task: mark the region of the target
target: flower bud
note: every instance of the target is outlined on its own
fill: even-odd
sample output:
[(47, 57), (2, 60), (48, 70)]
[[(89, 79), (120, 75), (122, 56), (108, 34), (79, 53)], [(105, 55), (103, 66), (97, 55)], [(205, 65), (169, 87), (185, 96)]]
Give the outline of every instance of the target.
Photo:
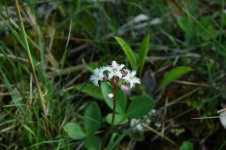
[(117, 83), (116, 79), (113, 78), (112, 81), (113, 84), (116, 84)]
[(103, 78), (103, 81), (108, 81), (108, 79), (105, 75)]
[(112, 93), (110, 93), (106, 96), (110, 99), (114, 97), (114, 94)]
[(130, 90), (129, 87), (125, 86), (126, 85), (121, 85), (121, 90), (122, 88), (123, 92), (127, 94)]

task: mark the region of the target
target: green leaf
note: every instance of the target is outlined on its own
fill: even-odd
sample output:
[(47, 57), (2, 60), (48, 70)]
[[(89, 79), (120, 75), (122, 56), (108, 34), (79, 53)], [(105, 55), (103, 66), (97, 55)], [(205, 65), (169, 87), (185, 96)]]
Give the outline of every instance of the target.
[(121, 133), (115, 132), (113, 132), (111, 136), (107, 146), (106, 149), (109, 150), (110, 148), (116, 140), (116, 139), (119, 135), (120, 134), (121, 136)]
[(85, 146), (87, 150), (101, 150), (101, 143), (102, 143), (101, 139), (95, 136), (89, 136), (91, 137), (87, 137), (85, 140)]
[(140, 76), (141, 74), (143, 69), (143, 65), (144, 66), (147, 55), (148, 50), (150, 41), (150, 36), (148, 33), (143, 40), (139, 48), (139, 57), (140, 69), (139, 67), (140, 71), (139, 69)]
[(164, 90), (166, 86), (172, 82), (173, 81), (181, 77), (187, 73), (193, 70), (192, 69), (191, 67), (184, 66), (180, 66), (178, 67), (177, 67), (169, 71), (164, 77), (158, 89), (159, 90)]
[(126, 109), (127, 103), (126, 96), (124, 92), (120, 89), (119, 88), (116, 92), (116, 108), (118, 104), (121, 108), (124, 114)]
[(181, 144), (179, 150), (193, 150), (194, 148), (193, 143), (189, 141), (183, 141), (182, 146)]
[(206, 41), (209, 41), (211, 39), (215, 39), (218, 35), (218, 31), (214, 28), (212, 24), (213, 24), (213, 17), (211, 16), (205, 16), (201, 18), (198, 25), (197, 24), (197, 29), (196, 31), (199, 36), (201, 36), (202, 39)]
[(115, 36), (114, 38), (115, 38), (121, 47), (128, 59), (132, 68), (135, 69), (136, 67), (137, 61), (135, 55), (132, 50), (128, 43), (123, 39), (119, 37)]
[(86, 85), (82, 84), (77, 84), (79, 85), (75, 85), (75, 89), (76, 89), (92, 97), (97, 99), (104, 100), (103, 95), (102, 97), (101, 89), (99, 87), (91, 85), (91, 84)]
[(205, 28), (206, 28), (212, 24), (214, 20), (212, 15), (210, 16), (206, 16), (202, 17), (199, 23), (200, 23), (200, 25), (204, 27)]
[(84, 126), (88, 135), (92, 135), (93, 134), (100, 128), (101, 122), (101, 114), (98, 104), (95, 102), (93, 102), (88, 105), (89, 106), (85, 109), (84, 116)]
[[(127, 117), (120, 114), (115, 114), (114, 123), (114, 125), (118, 125), (127, 123), (128, 122), (128, 118)], [(106, 120), (110, 125), (112, 122), (112, 120), (113, 114), (111, 113), (106, 116)]]
[(188, 19), (183, 17), (181, 17), (177, 19), (177, 23), (178, 25), (181, 29), (182, 30), (185, 32), (186, 32), (189, 26)]
[(145, 94), (139, 96), (133, 97), (133, 99), (131, 103), (128, 108), (127, 114), (128, 118), (136, 118), (141, 117), (148, 113), (153, 108), (154, 104), (154, 103), (153, 99), (149, 96)]
[[(121, 90), (117, 90), (116, 93), (116, 112), (121, 113), (119, 114), (124, 114), (125, 112), (126, 106), (127, 100), (126, 102), (126, 97), (125, 93)], [(109, 107), (113, 110), (113, 101), (114, 101), (112, 97), (111, 99), (106, 96), (110, 93), (112, 93), (112, 87), (108, 84), (106, 82), (102, 82), (101, 85), (102, 93), (105, 101)]]
[(90, 72), (93, 73), (94, 71), (98, 66), (93, 64), (92, 65), (90, 64), (85, 64), (85, 68)]
[(70, 137), (73, 139), (77, 140), (84, 139), (82, 138), (86, 137), (86, 135), (83, 130), (80, 126), (79, 124), (73, 123), (68, 123), (64, 126), (64, 130), (68, 135)]

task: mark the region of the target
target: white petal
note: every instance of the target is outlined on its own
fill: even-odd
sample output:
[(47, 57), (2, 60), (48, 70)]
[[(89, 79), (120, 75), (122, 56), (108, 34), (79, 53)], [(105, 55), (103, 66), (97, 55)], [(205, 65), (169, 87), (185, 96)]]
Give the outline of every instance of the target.
[(98, 82), (99, 80), (99, 78), (94, 75), (92, 75), (90, 79), (93, 83), (95, 86), (99, 86)]
[(108, 75), (108, 79), (110, 80), (114, 75), (113, 71), (112, 73), (111, 71)]
[(103, 72), (107, 70), (107, 71), (111, 72), (112, 71), (112, 67), (110, 66), (106, 66), (104, 67), (103, 68)]
[(117, 62), (116, 61), (112, 61), (112, 67), (115, 68), (118, 66)]
[(136, 77), (135, 77), (132, 79), (134, 83), (136, 83), (140, 84), (140, 79)]
[(130, 79), (128, 75), (122, 78), (127, 82), (130, 82)]
[(94, 71), (94, 75), (100, 74), (99, 73), (99, 69), (97, 67)]
[(119, 76), (117, 77), (122, 78), (122, 75), (120, 71), (116, 71), (118, 72), (115, 72), (115, 76)]
[(123, 71), (128, 72), (128, 75), (131, 71), (128, 69), (123, 69)]
[(126, 65), (122, 64), (119, 66), (119, 70), (123, 70), (121, 69)]
[(130, 82), (130, 88), (131, 90), (134, 86), (134, 83), (132, 82)]
[(132, 71), (130, 75), (132, 76), (130, 77), (134, 77), (136, 75), (136, 71)]
[(99, 75), (99, 80), (101, 80), (102, 81), (104, 77), (104, 74), (102, 73), (100, 74)]

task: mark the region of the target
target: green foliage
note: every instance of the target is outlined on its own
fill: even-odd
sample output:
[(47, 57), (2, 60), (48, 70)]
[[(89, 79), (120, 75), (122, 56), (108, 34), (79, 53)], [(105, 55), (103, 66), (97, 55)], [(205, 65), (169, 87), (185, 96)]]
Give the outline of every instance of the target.
[(198, 25), (197, 24), (197, 29), (196, 31), (199, 36), (205, 41), (210, 41), (208, 40), (215, 39), (217, 37), (218, 33), (219, 32), (215, 29), (214, 28), (212, 24), (213, 24), (213, 20), (214, 20), (212, 15), (210, 16), (206, 16), (202, 17)]
[(97, 65), (85, 64), (85, 67), (89, 72), (93, 73), (93, 72), (98, 66)]
[[(128, 117), (127, 119), (125, 115), (117, 114), (116, 112), (114, 122), (113, 124), (116, 125), (124, 124), (128, 122)], [(112, 120), (113, 114), (111, 113), (106, 116), (106, 120), (110, 125), (112, 122)]]
[(145, 94), (142, 95), (134, 97), (133, 98), (131, 103), (128, 108), (126, 115), (129, 117), (127, 118), (138, 118), (143, 116), (149, 112), (150, 112), (150, 111), (153, 107), (154, 106), (154, 102), (152, 98)]
[(85, 141), (85, 146), (87, 150), (100, 150), (101, 148), (101, 143), (102, 143), (101, 139), (95, 136), (90, 136), (86, 138)]
[(184, 66), (181, 66), (177, 67), (169, 71), (164, 77), (161, 83), (160, 84), (159, 88), (157, 89), (162, 90), (164, 90), (166, 87), (168, 85), (173, 81), (181, 77), (187, 73), (193, 70), (192, 69), (191, 67)]
[(188, 21), (187, 18), (183, 17), (177, 19), (177, 23), (178, 25), (181, 29), (182, 30), (185, 32), (186, 32), (189, 26), (188, 22), (186, 21)]
[[(97, 87), (87, 84), (89, 74), (84, 71), (92, 72), (97, 66), (95, 64), (117, 60), (128, 62), (133, 69), (139, 67), (139, 76), (144, 75), (148, 72), (153, 73), (156, 81), (160, 83), (159, 88), (162, 92), (148, 90), (149, 86), (145, 86), (145, 91), (158, 97), (158, 109), (155, 117), (164, 117), (162, 111), (167, 108), (167, 117), (166, 126), (170, 125), (183, 124), (183, 129), (194, 130), (196, 139), (189, 135), (183, 136), (179, 127), (166, 129), (168, 133), (170, 129), (173, 134), (169, 134), (163, 138), (171, 140), (173, 135), (180, 137), (176, 144), (180, 145), (180, 150), (192, 150), (207, 131), (214, 135), (218, 135), (218, 138), (209, 137), (208, 140), (214, 142), (214, 145), (208, 142), (204, 144), (214, 149), (224, 149), (226, 144), (223, 129), (216, 120), (212, 120), (211, 115), (215, 114), (225, 95), (225, 64), (226, 60), (225, 41), (225, 28), (226, 24), (225, 1), (206, 1), (204, 6), (200, 0), (183, 0), (151, 1), (119, 1), (115, 3), (99, 1), (95, 2), (79, 1), (52, 1), (44, 0), (35, 2), (34, 0), (20, 1), (21, 10), (23, 11), (22, 18), (25, 24), (24, 29), (19, 26), (18, 16), (15, 16), (14, 2), (3, 0), (0, 6), (0, 25), (1, 38), (0, 45), (0, 129), (1, 133), (0, 142), (0, 149), (27, 149), (31, 150), (54, 149), (58, 150), (78, 148), (92, 150), (101, 150), (102, 139), (107, 141), (106, 150), (123, 149), (130, 139), (136, 140), (129, 124), (130, 119), (147, 113), (151, 109), (146, 109), (143, 100), (135, 101), (136, 97), (131, 101), (127, 101), (127, 97), (121, 90), (117, 92), (117, 111), (115, 125), (109, 138), (104, 139), (112, 120), (112, 104), (113, 99), (107, 100), (101, 87)], [(52, 139), (48, 139), (40, 110), (39, 99), (27, 58), (27, 52), (30, 54), (42, 93), (48, 113), (47, 117), (52, 134)], [(190, 69), (181, 73), (176, 71), (167, 78), (172, 70), (167, 73), (164, 69), (171, 65), (193, 66), (195, 73), (184, 80), (197, 83), (193, 85), (183, 84), (181, 91), (175, 91), (166, 87), (190, 71)], [(79, 122), (65, 124), (64, 130), (74, 141), (70, 140), (60, 130), (65, 120), (79, 120)], [(145, 63), (150, 39), (152, 44), (151, 58), (156, 58)], [(175, 117), (188, 118), (198, 117), (200, 126), (192, 124), (193, 120), (175, 119)], [(143, 92), (142, 88), (138, 88), (131, 92), (133, 96)], [(155, 18), (160, 19), (162, 23), (157, 25), (151, 24)], [(186, 102), (178, 103), (182, 95), (186, 95)], [(70, 84), (75, 83), (74, 90), (66, 90)], [(143, 16), (148, 16), (147, 20), (138, 21)], [(169, 98), (169, 105), (165, 104), (165, 98)], [(113, 35), (120, 35), (113, 41)], [(100, 109), (106, 115), (101, 117)], [(128, 43), (120, 37), (133, 42)], [(161, 82), (162, 73), (166, 75)], [(185, 138), (194, 140), (184, 142)], [(176, 18), (178, 26), (174, 26)], [(147, 130), (146, 134), (154, 134)], [(123, 52), (117, 47), (122, 46)], [(96, 104), (94, 100), (101, 100)], [(153, 147), (158, 145), (150, 143)], [(182, 31), (178, 33), (178, 27)], [(133, 47), (139, 51), (133, 51)], [(90, 64), (82, 64), (86, 61)], [(104, 106), (110, 106), (110, 110)], [(152, 14), (147, 14), (151, 10)], [(156, 140), (165, 140), (160, 138)], [(192, 113), (188, 113), (191, 109)]]
[(139, 69), (139, 71), (140, 77), (143, 70), (143, 66), (144, 66), (147, 55), (150, 42), (150, 36), (148, 33), (143, 40), (139, 48), (139, 66), (140, 64)]
[(181, 144), (179, 149), (182, 150), (193, 150), (194, 148), (193, 143), (190, 141), (183, 141), (183, 143)]
[[(187, 38), (194, 38), (194, 35), (191, 35), (190, 30), (196, 31), (196, 35), (200, 37), (203, 41), (208, 41), (217, 37), (218, 33), (218, 32), (213, 26), (213, 16), (203, 16), (201, 19), (197, 20), (191, 19), (193, 18), (187, 19), (189, 18), (182, 17), (178, 19), (177, 18), (177, 22), (180, 28), (184, 31)], [(191, 24), (192, 22), (193, 29), (191, 29)]]
[(135, 55), (128, 43), (123, 39), (119, 37), (116, 36), (115, 38), (121, 47), (130, 63), (131, 67), (134, 69), (136, 68), (137, 62)]
[(101, 124), (101, 114), (98, 104), (95, 102), (93, 102), (88, 105), (89, 106), (85, 109), (84, 116), (84, 127), (86, 131), (86, 132), (88, 135), (92, 135), (95, 134), (96, 131), (100, 128)]
[(101, 89), (95, 86), (94, 86), (91, 84), (83, 85), (85, 84), (77, 84), (79, 85), (75, 85), (75, 89), (76, 89), (92, 97), (100, 100), (104, 100), (104, 97), (102, 96)]
[[(121, 113), (119, 114), (123, 114), (125, 113), (126, 103), (127, 103), (126, 101), (126, 97), (124, 93), (125, 92), (120, 91), (122, 90), (117, 90), (116, 93), (116, 100), (117, 98), (116, 105), (116, 112)], [(113, 98), (111, 98), (111, 99), (106, 96), (110, 93), (112, 93), (112, 87), (108, 84), (104, 82), (101, 83), (101, 88), (104, 99), (107, 105), (112, 109), (113, 109)]]
[(68, 123), (64, 126), (64, 130), (68, 135), (69, 137), (75, 140), (79, 140), (85, 138), (86, 136), (85, 132), (83, 130), (79, 124), (74, 123), (70, 122), (72, 123)]
[(68, 135), (71, 138), (75, 140), (80, 140), (84, 139), (86, 149), (89, 150), (100, 150), (101, 148), (101, 143), (102, 143), (101, 139), (95, 136), (95, 132), (100, 128), (102, 119), (100, 110), (98, 104), (95, 102), (91, 102), (86, 108), (84, 112), (84, 117), (83, 115), (84, 121), (84, 128), (86, 132), (81, 128), (81, 126), (75, 123), (68, 123), (64, 126), (64, 130)]

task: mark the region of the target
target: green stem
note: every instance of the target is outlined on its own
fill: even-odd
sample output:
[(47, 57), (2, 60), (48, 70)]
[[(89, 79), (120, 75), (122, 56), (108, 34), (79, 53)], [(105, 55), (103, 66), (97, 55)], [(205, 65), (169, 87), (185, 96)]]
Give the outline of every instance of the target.
[(23, 22), (22, 17), (20, 11), (18, 0), (15, 0), (15, 5), (19, 21), (20, 29), (22, 33), (23, 39), (25, 43), (25, 49), (27, 53), (28, 57), (28, 59), (31, 70), (35, 83), (36, 86), (38, 91), (39, 99), (38, 99), (41, 106), (42, 111), (45, 125), (46, 129), (46, 133), (49, 139), (50, 137), (51, 139), (51, 133), (49, 127), (47, 116), (47, 114), (44, 102), (45, 102), (45, 100), (43, 96), (41, 88), (39, 84), (38, 79), (36, 74), (34, 65), (33, 63), (31, 54), (30, 49), (27, 38)]
[(105, 135), (103, 139), (102, 145), (102, 149), (105, 149), (106, 142), (112, 133), (114, 129), (114, 123), (116, 111), (116, 88), (117, 88), (115, 83), (113, 83), (113, 90), (112, 91), (114, 95), (113, 100), (113, 113), (112, 117), (111, 126), (107, 133)]
[(116, 85), (117, 84), (113, 83), (113, 112), (111, 125), (113, 128), (115, 118), (116, 108)]

